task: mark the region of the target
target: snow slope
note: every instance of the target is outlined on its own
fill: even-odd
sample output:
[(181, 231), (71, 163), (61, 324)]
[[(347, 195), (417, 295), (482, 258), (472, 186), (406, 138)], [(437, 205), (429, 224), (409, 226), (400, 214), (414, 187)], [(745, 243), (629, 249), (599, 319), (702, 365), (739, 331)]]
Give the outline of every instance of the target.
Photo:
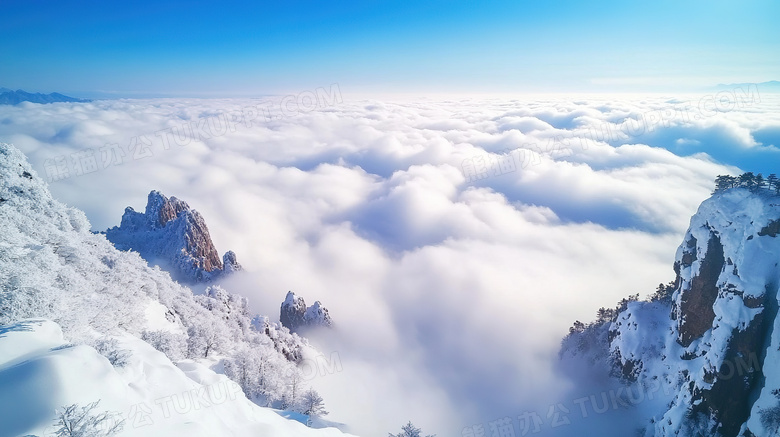
[(176, 366), (167, 357), (144, 342), (130, 335), (118, 336), (121, 347), (131, 353), (128, 364), (121, 368), (114, 368), (107, 359), (88, 346), (75, 346), (65, 341), (58, 325), (51, 321), (31, 319), (0, 328), (0, 437), (10, 437), (27, 434), (50, 435), (54, 430), (52, 419), (54, 410), (73, 403), (83, 405), (100, 400), (99, 409), (118, 413), (116, 420), (125, 420), (121, 437), (168, 437), (175, 436), (202, 437), (225, 436), (308, 436), (333, 437), (346, 435), (335, 429), (311, 429), (296, 421), (286, 419), (270, 409), (259, 407), (246, 398), (237, 384), (194, 362), (184, 362)]

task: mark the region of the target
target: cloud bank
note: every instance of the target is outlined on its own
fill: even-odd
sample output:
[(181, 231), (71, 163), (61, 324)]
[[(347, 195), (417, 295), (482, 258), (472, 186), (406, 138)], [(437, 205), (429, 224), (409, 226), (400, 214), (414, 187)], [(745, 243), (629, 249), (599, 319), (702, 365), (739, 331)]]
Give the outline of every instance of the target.
[(629, 294), (648, 295), (658, 283), (671, 280), (674, 251), (698, 204), (709, 195), (715, 175), (744, 169), (763, 171), (778, 161), (779, 100), (771, 94), (740, 101), (748, 93), (710, 96), (528, 96), (516, 99), (459, 98), (398, 101), (326, 98), (314, 92), (280, 100), (210, 100), (176, 99), (98, 101), (81, 104), (21, 105), (0, 107), (0, 139), (21, 147), (41, 175), (49, 176), (54, 196), (86, 211), (96, 231), (118, 224), (124, 207), (142, 208), (151, 189), (184, 199), (204, 216), (219, 250), (233, 249), (248, 272), (227, 281), (225, 288), (248, 295), (256, 311), (275, 316), (288, 289), (328, 307), (337, 326), (333, 332), (315, 334), (313, 339), (325, 353), (338, 352), (344, 370), (312, 381), (326, 399), (332, 419), (349, 423), (358, 434), (375, 435), (394, 430), (409, 419), (431, 434), (458, 435), (466, 427), (533, 410), (541, 411), (565, 394), (570, 383), (552, 370), (560, 340), (574, 320), (591, 320), (597, 308), (610, 305)]

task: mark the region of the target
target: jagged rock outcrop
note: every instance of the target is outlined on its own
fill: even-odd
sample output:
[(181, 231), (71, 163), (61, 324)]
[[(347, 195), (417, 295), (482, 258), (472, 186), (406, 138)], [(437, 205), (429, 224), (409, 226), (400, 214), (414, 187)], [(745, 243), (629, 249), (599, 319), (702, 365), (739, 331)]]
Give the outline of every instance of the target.
[(174, 278), (187, 282), (196, 282), (212, 280), (221, 275), (241, 270), (241, 266), (237, 261), (235, 253), (228, 251), (221, 259), (213, 243), (206, 224), (202, 216), (185, 202), (175, 197), (169, 198), (157, 191), (151, 191), (144, 213), (137, 212), (131, 207), (126, 208), (120, 226), (106, 230), (106, 238), (121, 250), (133, 250), (139, 252), (144, 259), (153, 264), (160, 264), (164, 269), (169, 270)]
[[(642, 412), (649, 418), (644, 435), (686, 437), (701, 436), (742, 437), (780, 435), (780, 338), (774, 333), (778, 323), (778, 288), (780, 281), (780, 238), (776, 229), (780, 220), (780, 198), (765, 190), (755, 193), (743, 188), (737, 188), (716, 194), (700, 206), (676, 255), (675, 270), (677, 275), (674, 292), (669, 300), (648, 302), (632, 302), (607, 325), (609, 335), (603, 338), (607, 343), (594, 349), (609, 350), (609, 359), (624, 382), (646, 387), (663, 383), (674, 395), (672, 401), (656, 410)], [(582, 339), (568, 339), (564, 344), (582, 344)], [(640, 408), (652, 408), (649, 402)]]
[(223, 256), (223, 271), (226, 273), (230, 273), (243, 270), (243, 268), (240, 263), (238, 263), (236, 255), (233, 251), (227, 251)]
[(323, 307), (321, 303), (317, 300), (312, 306), (307, 307), (303, 298), (295, 295), (291, 290), (286, 295), (285, 301), (282, 303), (280, 313), (280, 322), (292, 332), (296, 332), (304, 328), (321, 326), (328, 327), (332, 327), (332, 321), (327, 309)]

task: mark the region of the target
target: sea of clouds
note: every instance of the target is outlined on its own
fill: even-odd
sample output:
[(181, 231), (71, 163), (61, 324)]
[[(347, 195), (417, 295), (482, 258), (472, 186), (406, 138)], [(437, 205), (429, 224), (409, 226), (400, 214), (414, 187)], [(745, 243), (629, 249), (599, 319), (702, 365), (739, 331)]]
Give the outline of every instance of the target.
[(538, 410), (546, 422), (547, 406), (565, 397), (572, 383), (553, 370), (560, 342), (574, 320), (592, 321), (596, 310), (630, 294), (649, 295), (658, 283), (673, 280), (672, 261), (692, 213), (711, 192), (715, 175), (743, 171), (780, 171), (780, 99), (748, 87), (702, 95), (616, 95), (359, 99), (335, 85), (288, 96), (263, 99), (207, 99), (102, 100), (89, 103), (0, 106), (0, 139), (22, 149), (58, 199), (85, 210), (96, 231), (117, 225), (126, 205), (141, 211), (152, 188), (183, 199), (203, 214), (219, 252), (234, 250), (247, 272), (227, 280), (224, 287), (248, 296), (254, 310), (275, 318), (288, 289), (312, 302), (319, 299), (329, 309), (337, 327), (332, 332), (313, 334), (313, 340), (327, 356), (337, 352), (342, 369), (312, 381), (326, 399), (331, 419), (348, 423), (357, 434), (374, 435), (396, 430), (409, 419), (431, 434), (456, 435), (481, 423), (489, 436), (489, 422)]

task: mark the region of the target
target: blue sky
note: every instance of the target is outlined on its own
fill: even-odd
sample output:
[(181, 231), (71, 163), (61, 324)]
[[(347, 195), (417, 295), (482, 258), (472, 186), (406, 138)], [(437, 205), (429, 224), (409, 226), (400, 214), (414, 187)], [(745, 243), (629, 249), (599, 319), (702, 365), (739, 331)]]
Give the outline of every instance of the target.
[(67, 2), (3, 1), (3, 25), (0, 29), (0, 86), (30, 90), (129, 96), (161, 95), (182, 96), (249, 95), (288, 92), (336, 83), (353, 91), (424, 92), (640, 91), (689, 89), (724, 82), (758, 82), (780, 78), (779, 33), (775, 27), (780, 4), (769, 0), (725, 1), (674, 1), (634, 2), (606, 0), (587, 2), (562, 1), (548, 2), (501, 1), (489, 2), (451, 1), (408, 2), (400, 1), (281, 2), (207, 1), (169, 2), (152, 1), (114, 2), (77, 0)]

